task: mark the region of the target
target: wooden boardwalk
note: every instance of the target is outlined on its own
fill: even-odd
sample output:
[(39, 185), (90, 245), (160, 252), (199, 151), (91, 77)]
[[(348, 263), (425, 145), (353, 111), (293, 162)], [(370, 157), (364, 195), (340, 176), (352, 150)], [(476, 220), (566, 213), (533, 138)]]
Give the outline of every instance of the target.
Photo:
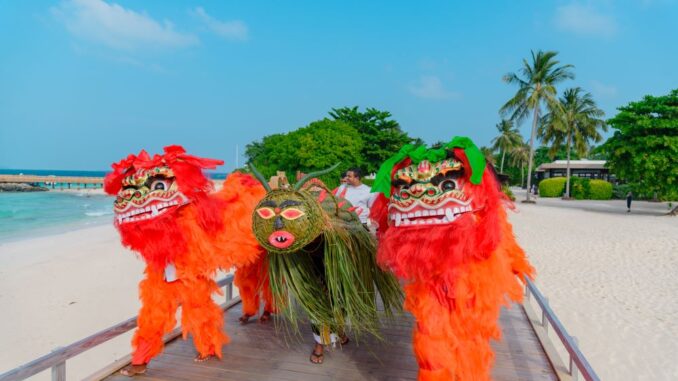
[[(303, 330), (304, 342), (294, 339), (287, 343), (283, 334), (276, 334), (273, 322), (260, 324), (253, 320), (243, 327), (237, 322), (242, 306), (238, 304), (226, 312), (226, 329), (231, 338), (231, 343), (224, 347), (223, 360), (211, 359), (203, 363), (193, 362), (196, 352), (190, 339), (186, 341), (179, 339), (169, 342), (163, 353), (151, 362), (145, 375), (135, 377), (136, 381), (182, 380), (190, 381), (267, 380), (416, 380), (418, 366), (412, 354), (411, 334), (413, 319), (409, 315), (387, 325), (383, 330), (385, 342), (379, 342), (373, 339), (365, 339), (358, 343), (354, 339), (342, 349), (326, 351), (324, 364), (320, 365), (310, 363), (309, 358), (313, 343), (310, 329)], [(492, 374), (495, 381), (545, 381), (558, 379), (521, 305), (515, 305), (510, 309), (502, 310), (501, 321), (504, 337), (503, 341), (492, 345), (497, 355)], [(130, 379), (116, 373), (104, 379), (112, 381), (129, 381)]]

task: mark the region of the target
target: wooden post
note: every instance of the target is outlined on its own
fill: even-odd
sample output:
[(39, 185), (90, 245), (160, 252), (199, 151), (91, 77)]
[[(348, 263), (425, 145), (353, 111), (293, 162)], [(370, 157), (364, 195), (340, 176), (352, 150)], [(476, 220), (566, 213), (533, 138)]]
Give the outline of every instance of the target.
[[(51, 380), (54, 381), (66, 381), (66, 377), (65, 360), (51, 367), (51, 373), (52, 375)], [(55, 349), (51, 352), (55, 352), (62, 348), (60, 347)]]
[(66, 381), (66, 375), (65, 362), (61, 362), (51, 368), (52, 377), (51, 380), (54, 381)]
[(233, 283), (231, 282), (226, 285), (226, 301), (228, 302), (232, 300), (233, 296)]

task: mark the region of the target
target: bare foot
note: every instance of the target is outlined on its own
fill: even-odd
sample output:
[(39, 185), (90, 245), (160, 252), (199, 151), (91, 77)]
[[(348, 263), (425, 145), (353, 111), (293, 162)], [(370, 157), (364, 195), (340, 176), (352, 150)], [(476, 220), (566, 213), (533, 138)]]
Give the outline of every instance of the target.
[(262, 315), (260, 316), (259, 321), (260, 323), (264, 323), (268, 322), (271, 318), (271, 312), (267, 311), (264, 311)]
[(239, 319), (239, 320), (242, 325), (247, 324), (249, 320), (252, 315), (247, 314), (243, 314)]
[(320, 344), (316, 344), (312, 353), (310, 357), (310, 361), (315, 364), (322, 364), (324, 359), (324, 347)]
[(211, 358), (212, 357), (214, 357), (215, 356), (211, 354), (209, 355), (205, 355), (205, 356), (198, 354), (194, 359), (195, 362), (204, 362)]
[(137, 374), (145, 374), (147, 365), (145, 364), (141, 364), (139, 365), (131, 365), (121, 370), (120, 371), (120, 375), (121, 374), (128, 377), (132, 377)]

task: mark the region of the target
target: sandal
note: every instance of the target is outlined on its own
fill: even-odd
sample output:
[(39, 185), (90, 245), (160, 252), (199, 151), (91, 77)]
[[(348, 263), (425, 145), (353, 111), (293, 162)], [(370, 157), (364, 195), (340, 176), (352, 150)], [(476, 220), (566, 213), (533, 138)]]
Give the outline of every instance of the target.
[(311, 352), (311, 359), (310, 357), (311, 362), (318, 365), (322, 364), (325, 356), (325, 350), (321, 345), (320, 348), (320, 353), (316, 352), (317, 347), (318, 349), (318, 344), (315, 344), (317, 345), (313, 348), (313, 352)]
[(209, 359), (215, 355), (212, 354), (203, 356), (199, 354), (194, 358), (194, 362), (204, 362), (208, 360)]
[(131, 365), (127, 367), (120, 370), (120, 374), (121, 374), (128, 377), (132, 377), (138, 374), (144, 374), (146, 371), (146, 364), (141, 364), (137, 365)]
[(268, 322), (271, 318), (271, 312), (266, 311), (265, 310), (261, 316), (260, 315), (259, 321), (260, 323), (264, 323)]
[[(311, 355), (310, 359), (311, 363), (316, 364), (322, 364), (324, 359), (324, 353), (318, 353), (314, 350)], [(315, 361), (314, 359), (315, 357)]]
[(243, 325), (247, 324), (249, 320), (252, 315), (247, 314), (243, 314), (239, 319), (240, 324)]

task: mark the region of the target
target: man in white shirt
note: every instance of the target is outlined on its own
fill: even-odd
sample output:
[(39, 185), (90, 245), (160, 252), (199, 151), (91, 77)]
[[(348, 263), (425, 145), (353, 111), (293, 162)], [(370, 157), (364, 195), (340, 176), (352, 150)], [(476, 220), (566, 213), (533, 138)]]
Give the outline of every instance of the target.
[(347, 183), (342, 187), (346, 187), (338, 192), (356, 208), (355, 212), (357, 213), (361, 222), (367, 226), (369, 214), (369, 210), (377, 196), (377, 193), (372, 193), (370, 187), (361, 183), (361, 171), (357, 168), (353, 168), (348, 170), (346, 175)]

